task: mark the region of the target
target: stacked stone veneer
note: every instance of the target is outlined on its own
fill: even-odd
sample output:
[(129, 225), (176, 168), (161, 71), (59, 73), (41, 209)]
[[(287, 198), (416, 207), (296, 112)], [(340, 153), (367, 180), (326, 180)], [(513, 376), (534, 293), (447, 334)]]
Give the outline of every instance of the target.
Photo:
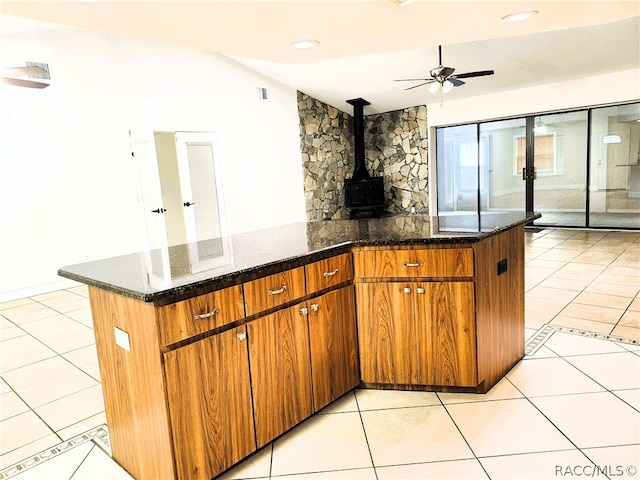
[[(387, 203), (386, 214), (428, 214), (427, 118), (425, 105), (402, 110), (365, 116), (365, 158), (367, 169), (372, 176), (383, 176)], [(298, 91), (298, 106), (300, 121), (300, 139), (304, 178), (305, 203), (308, 221), (349, 218), (349, 211), (345, 208), (344, 189), (344, 180), (351, 177), (354, 169), (353, 152), (353, 117)]]

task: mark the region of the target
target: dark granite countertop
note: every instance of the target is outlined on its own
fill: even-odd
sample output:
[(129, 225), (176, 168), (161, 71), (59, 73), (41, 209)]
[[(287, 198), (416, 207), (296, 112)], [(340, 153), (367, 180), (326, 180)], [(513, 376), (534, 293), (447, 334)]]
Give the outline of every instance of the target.
[(179, 246), (170, 247), (165, 251), (153, 250), (63, 267), (57, 272), (60, 276), (147, 302), (169, 303), (212, 290), (237, 284), (274, 273), (284, 268), (291, 268), (349, 251), (353, 245), (373, 246), (378, 245), (412, 245), (442, 243), (465, 243), (476, 242), (510, 228), (530, 222), (541, 215), (512, 212), (489, 212), (479, 215), (451, 215), (435, 217), (423, 216), (393, 216), (374, 219), (335, 220), (292, 224)]

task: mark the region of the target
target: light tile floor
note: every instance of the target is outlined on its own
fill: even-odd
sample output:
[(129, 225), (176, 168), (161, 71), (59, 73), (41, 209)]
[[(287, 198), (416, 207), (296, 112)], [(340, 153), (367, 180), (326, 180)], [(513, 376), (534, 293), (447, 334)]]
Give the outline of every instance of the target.
[[(477, 479), (640, 478), (640, 232), (615, 232), (550, 229), (526, 233), (526, 357), (486, 395), (358, 390), (349, 393), (222, 476), (224, 480), (252, 478), (325, 479)], [(0, 425), (0, 479), (131, 479), (111, 458), (86, 287), (82, 286), (0, 304)]]

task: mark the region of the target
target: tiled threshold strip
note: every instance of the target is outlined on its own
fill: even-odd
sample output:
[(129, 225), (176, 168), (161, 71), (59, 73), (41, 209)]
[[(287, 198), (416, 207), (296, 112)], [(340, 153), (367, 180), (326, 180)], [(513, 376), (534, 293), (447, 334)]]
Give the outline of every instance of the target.
[(102, 449), (111, 457), (111, 451), (107, 426), (103, 424), (71, 439), (49, 448), (33, 456), (6, 468), (0, 471), (0, 480), (7, 479), (25, 471), (87, 442), (91, 441)]
[[(56, 446), (47, 449), (34, 456), (15, 464), (0, 471), (0, 480), (5, 480), (25, 471), (72, 449), (87, 442), (92, 441), (111, 456), (111, 452), (107, 426), (103, 424)], [(639, 345), (640, 341), (631, 339), (560, 326), (544, 325), (532, 335), (525, 345), (525, 356), (533, 355), (555, 332), (569, 333), (576, 335), (634, 345)]]

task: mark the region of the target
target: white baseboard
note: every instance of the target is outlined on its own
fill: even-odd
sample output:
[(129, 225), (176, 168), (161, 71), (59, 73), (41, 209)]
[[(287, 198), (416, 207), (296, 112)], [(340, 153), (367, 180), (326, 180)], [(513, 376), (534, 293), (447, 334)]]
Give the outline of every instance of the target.
[(64, 279), (55, 282), (22, 288), (10, 291), (0, 292), (0, 303), (2, 303), (10, 301), (28, 297), (74, 287), (78, 286), (83, 284), (68, 279)]

